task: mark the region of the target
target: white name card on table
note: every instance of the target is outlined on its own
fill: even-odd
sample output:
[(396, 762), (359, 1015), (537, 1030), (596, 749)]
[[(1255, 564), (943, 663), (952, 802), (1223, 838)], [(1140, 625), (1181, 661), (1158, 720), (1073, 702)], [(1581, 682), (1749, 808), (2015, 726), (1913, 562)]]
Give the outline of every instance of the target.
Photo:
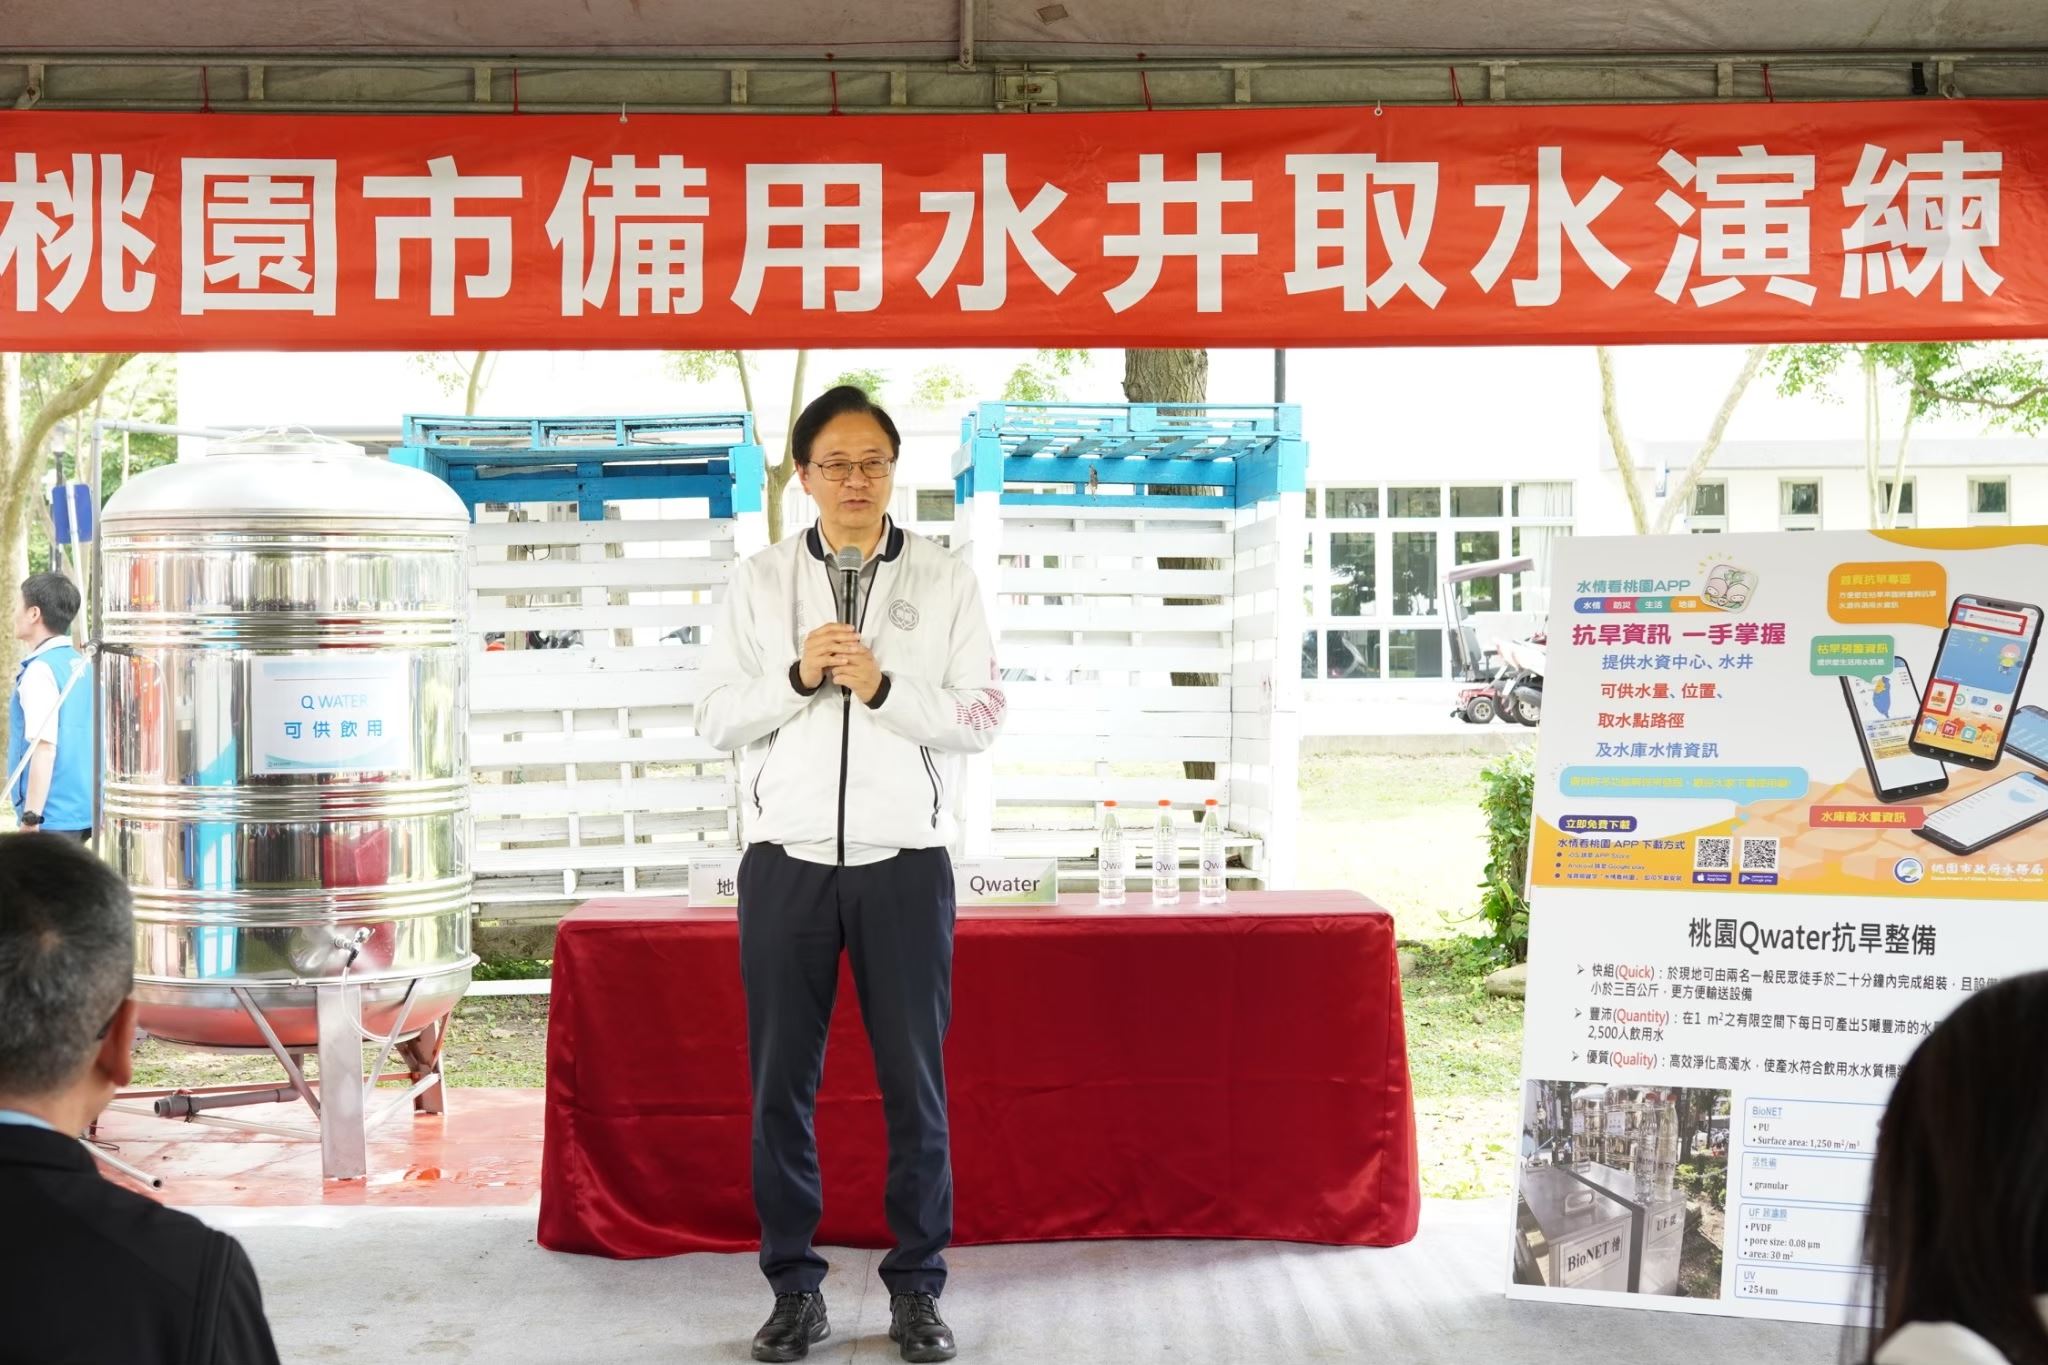
[(690, 903), (694, 906), (736, 906), (737, 876), (740, 859), (738, 855), (692, 858), (688, 865)]
[[(960, 859), (954, 865), (957, 904), (966, 905), (1053, 905), (1058, 901), (1057, 862), (1052, 859)], [(697, 906), (731, 906), (736, 904), (738, 855), (693, 858), (688, 863), (690, 903)]]
[(954, 864), (956, 903), (963, 905), (1052, 905), (1058, 902), (1057, 861), (1053, 859), (959, 859)]

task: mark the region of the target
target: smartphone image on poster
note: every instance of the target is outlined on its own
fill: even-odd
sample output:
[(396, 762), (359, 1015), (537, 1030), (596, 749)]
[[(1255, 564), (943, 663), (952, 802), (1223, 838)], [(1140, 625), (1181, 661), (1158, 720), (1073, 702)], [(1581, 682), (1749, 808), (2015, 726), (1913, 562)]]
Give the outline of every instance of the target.
[(2027, 705), (2019, 708), (2015, 714), (2008, 733), (2007, 750), (2025, 761), (2043, 769), (2048, 769), (2048, 711), (2037, 705)]
[(1916, 833), (1954, 854), (1970, 854), (2048, 818), (2048, 778), (2031, 772), (2018, 772), (1929, 814)]
[(1947, 771), (1941, 761), (1915, 753), (1910, 744), (1919, 710), (1919, 692), (1906, 659), (1894, 655), (1890, 672), (1873, 680), (1844, 675), (1840, 680), (1875, 797), (1882, 802), (1894, 802), (1944, 792), (1949, 783)]
[(2038, 606), (1972, 595), (1955, 597), (1909, 745), (1913, 754), (1977, 769), (1992, 769), (1999, 763), (2041, 628), (2043, 611)]

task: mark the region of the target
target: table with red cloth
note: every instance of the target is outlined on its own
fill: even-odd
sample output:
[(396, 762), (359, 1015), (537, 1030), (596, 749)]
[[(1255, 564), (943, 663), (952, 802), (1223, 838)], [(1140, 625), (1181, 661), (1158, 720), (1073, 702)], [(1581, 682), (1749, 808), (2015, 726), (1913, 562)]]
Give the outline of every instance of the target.
[[(1039, 907), (961, 907), (956, 928), (954, 1008), (946, 1049), (957, 1244), (1093, 1238), (1259, 1238), (1348, 1245), (1398, 1245), (1415, 1235), (1420, 1206), (1413, 1112), (1392, 918), (1354, 893), (1234, 893), (1224, 907), (1099, 908), (1082, 896)], [(750, 1191), (750, 1090), (735, 911), (666, 900), (594, 900), (561, 922), (552, 981), (539, 1242), (549, 1249), (629, 1258), (756, 1248), (759, 1234)], [(826, 1200), (819, 1245), (891, 1246), (883, 1211), (886, 1142), (879, 1089), (845, 960), (815, 1120)]]

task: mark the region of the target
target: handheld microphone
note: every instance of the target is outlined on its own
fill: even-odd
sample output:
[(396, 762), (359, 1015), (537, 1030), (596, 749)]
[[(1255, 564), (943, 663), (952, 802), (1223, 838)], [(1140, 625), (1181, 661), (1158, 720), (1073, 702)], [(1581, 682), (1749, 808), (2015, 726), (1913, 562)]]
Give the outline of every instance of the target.
[(857, 610), (858, 582), (863, 562), (863, 556), (859, 548), (850, 545), (841, 547), (835, 554), (835, 563), (841, 578), (840, 611), (840, 624), (857, 627)]
[(851, 545), (840, 548), (836, 553), (835, 561), (841, 580), (840, 623), (848, 625), (857, 625), (857, 608), (858, 582), (864, 559), (861, 550)]

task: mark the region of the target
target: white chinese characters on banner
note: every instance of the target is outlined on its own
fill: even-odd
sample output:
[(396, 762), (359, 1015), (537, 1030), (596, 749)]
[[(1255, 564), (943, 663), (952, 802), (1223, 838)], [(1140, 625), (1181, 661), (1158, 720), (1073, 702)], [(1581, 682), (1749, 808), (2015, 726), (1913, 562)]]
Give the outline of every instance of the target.
[(706, 187), (707, 170), (687, 165), (681, 155), (664, 155), (645, 168), (629, 155), (614, 155), (607, 166), (595, 168), (589, 159), (572, 156), (560, 194), (547, 221), (548, 238), (561, 254), (561, 305), (563, 316), (580, 316), (587, 307), (603, 309), (615, 282), (621, 316), (638, 316), (644, 299), (650, 313), (696, 314), (703, 304), (703, 221), (710, 214), (710, 199), (690, 192)]
[(2001, 152), (1968, 151), (1961, 141), (1945, 141), (1940, 152), (1908, 154), (1903, 161), (1889, 160), (1885, 148), (1866, 145), (1851, 184), (1842, 190), (1843, 204), (1858, 209), (1857, 220), (1843, 231), (1844, 259), (1843, 298), (1856, 298), (1897, 287), (1918, 298), (1938, 273), (1942, 302), (1961, 302), (1965, 276), (1987, 297), (2004, 282), (1983, 255), (1999, 242)]
[[(1536, 232), (1536, 275), (1512, 280), (1512, 293), (1516, 307), (1542, 307), (1557, 304), (1562, 297), (1563, 245), (1568, 240), (1582, 261), (1610, 291), (1631, 271), (1593, 232), (1594, 221), (1620, 196), (1621, 185), (1601, 175), (1581, 198), (1574, 199), (1562, 173), (1562, 147), (1539, 147), (1535, 190)], [(1490, 293), (1519, 250), (1530, 215), (1531, 187), (1525, 184), (1483, 184), (1475, 188), (1475, 205), (1500, 209), (1501, 219), (1494, 241), (1471, 273), (1483, 292)]]
[[(854, 270), (855, 288), (832, 290), (832, 309), (841, 312), (871, 311), (880, 305), (883, 293), (881, 228), (883, 167), (878, 163), (828, 164), (769, 164), (746, 166), (747, 204), (745, 248), (740, 277), (731, 299), (744, 313), (753, 314), (769, 269), (797, 269), (801, 275), (801, 307), (806, 310), (826, 309), (827, 270)], [(833, 228), (851, 232), (853, 243), (834, 242)], [(784, 243), (777, 229), (797, 231), (796, 245)], [(794, 190), (794, 202), (777, 202)]]
[[(1536, 146), (1530, 179), (1447, 190), (1457, 163), (1353, 153), (1279, 152), (1258, 161), (1219, 152), (1137, 154), (1134, 179), (1057, 184), (1014, 168), (1021, 153), (975, 153), (915, 200), (938, 239), (914, 277), (923, 295), (965, 316), (1065, 299), (1082, 271), (1098, 271), (1109, 312), (1122, 315), (1152, 296), (1170, 266), (1191, 272), (1169, 288), (1174, 311), (1222, 313), (1228, 272), (1241, 310), (1251, 294), (1307, 298), (1323, 319), (1413, 302), (1448, 315), (1479, 302), (1461, 281), (1519, 310), (1563, 301), (1569, 253), (1610, 292), (1640, 266), (1658, 270), (1652, 294), (1676, 312), (1762, 295), (1809, 310), (1832, 285), (1839, 231), (1843, 300), (1897, 292), (1936, 306), (1997, 295), (2004, 153), (1955, 138), (1902, 149), (1867, 144), (1849, 176), (1845, 156), (1730, 139), (1667, 148), (1654, 168), (1632, 161), (1617, 174), (1662, 174), (1624, 204), (1621, 183), (1585, 168), (1568, 180), (1563, 146)], [(351, 202), (334, 158), (186, 157), (174, 171), (138, 169), (134, 153), (0, 154), (0, 295), (19, 314), (79, 313), (95, 278), (104, 312), (143, 313), (156, 297), (156, 237), (176, 231), (181, 313), (270, 310), (334, 318), (349, 280), (380, 301), (424, 298), (427, 317), (453, 317), (464, 302), (510, 298), (519, 272), (559, 273), (559, 315), (702, 315), (708, 298), (754, 315), (776, 271), (797, 271), (801, 308), (852, 313), (881, 309), (886, 289), (884, 163), (731, 163), (746, 192), (711, 194), (716, 163), (692, 164), (681, 154), (569, 156), (551, 202), (527, 203), (527, 175), (462, 173), (453, 154), (425, 159), (422, 173), (363, 175)], [(1491, 242), (1476, 263), (1450, 245), (1472, 231), (1456, 214), (1497, 210)], [(1292, 256), (1260, 261), (1260, 194), (1271, 234), (1292, 230)], [(517, 250), (539, 212), (554, 262)], [(1816, 190), (1821, 191), (1822, 256), (1814, 251)], [(1016, 261), (1035, 279), (1009, 290)], [(908, 202), (891, 222), (903, 242)], [(1656, 306), (1633, 291), (1620, 307)]]
[[(1360, 311), (1384, 304), (1404, 289), (1434, 309), (1446, 288), (1422, 265), (1434, 219), (1439, 175), (1436, 162), (1385, 162), (1369, 155), (1288, 155), (1284, 164), (1294, 181), (1294, 265), (1284, 278), (1289, 295), (1340, 289), (1345, 311)], [(1389, 261), (1376, 278), (1371, 275), (1369, 253), (1373, 227)], [(1412, 192), (1407, 217), (1403, 219), (1397, 193), (1393, 187), (1405, 187)], [(1325, 254), (1336, 256), (1335, 264), (1325, 264)]]
[(181, 162), (181, 311), (187, 315), (219, 310), (303, 311), (318, 316), (335, 315), (339, 269), (336, 221), (337, 162), (325, 159), (188, 158)]
[(466, 199), (519, 199), (524, 189), (521, 176), (460, 175), (453, 156), (430, 158), (425, 176), (368, 176), (363, 180), (364, 199), (425, 200), (427, 208), (420, 214), (383, 213), (376, 220), (375, 298), (385, 301), (401, 298), (404, 242), (417, 240), (428, 244), (430, 316), (451, 316), (455, 311), (455, 281), (458, 244), (476, 240), (485, 244), (485, 269), (462, 276), (464, 296), (473, 299), (501, 299), (509, 293), (512, 280), (511, 218), (509, 213), (458, 215), (459, 201)]
[[(1106, 234), (1101, 241), (1103, 256), (1136, 258), (1128, 278), (1103, 294), (1114, 312), (1122, 313), (1146, 298), (1159, 279), (1164, 262), (1171, 256), (1194, 259), (1197, 313), (1222, 311), (1222, 266), (1225, 256), (1257, 254), (1257, 233), (1223, 231), (1223, 205), (1252, 202), (1253, 181), (1224, 178), (1221, 153), (1197, 153), (1195, 178), (1190, 181), (1166, 181), (1163, 154), (1140, 154), (1138, 180), (1131, 182), (1110, 181), (1105, 191), (1108, 204), (1135, 204), (1138, 209), (1138, 231), (1130, 234)], [(1194, 206), (1194, 232), (1168, 232), (1165, 210), (1170, 203)]]
[[(154, 244), (132, 224), (142, 216), (155, 180), (149, 171), (126, 175), (121, 154), (71, 154), (67, 169), (60, 166), (42, 174), (36, 154), (18, 151), (13, 158), (13, 178), (0, 180), (0, 275), (13, 273), (16, 311), (33, 313), (45, 304), (61, 314), (77, 299), (97, 259), (103, 306), (116, 313), (146, 310), (154, 296), (155, 274), (140, 268), (154, 252)], [(46, 293), (43, 288), (45, 266), (55, 275)]]
[(1656, 292), (1669, 302), (1677, 302), (1695, 274), (1705, 282), (1688, 290), (1694, 305), (1709, 306), (1743, 293), (1747, 277), (1766, 277), (1765, 292), (1805, 305), (1812, 304), (1817, 290), (1806, 278), (1811, 272), (1809, 195), (1816, 184), (1814, 156), (1772, 155), (1761, 144), (1740, 147), (1736, 156), (1702, 156), (1694, 160), (1668, 150), (1658, 163), (1680, 188), (1692, 190), (1705, 206), (1699, 209), (1685, 196), (1668, 188), (1657, 198), (1658, 208), (1683, 229), (1698, 215), (1698, 237), (1681, 230)]
[[(980, 193), (982, 277), (979, 283), (959, 285), (957, 295), (961, 311), (992, 311), (1007, 302), (1008, 260), (1011, 246), (1042, 284), (1059, 296), (1076, 275), (1038, 240), (1036, 232), (1067, 197), (1065, 191), (1048, 183), (1042, 184), (1027, 206), (1019, 207), (1008, 185), (1007, 155), (989, 154), (982, 157), (983, 181)], [(925, 191), (919, 201), (924, 212), (948, 215), (943, 235), (931, 259), (916, 278), (927, 296), (935, 296), (956, 271), (973, 229), (977, 195), (972, 191)]]

